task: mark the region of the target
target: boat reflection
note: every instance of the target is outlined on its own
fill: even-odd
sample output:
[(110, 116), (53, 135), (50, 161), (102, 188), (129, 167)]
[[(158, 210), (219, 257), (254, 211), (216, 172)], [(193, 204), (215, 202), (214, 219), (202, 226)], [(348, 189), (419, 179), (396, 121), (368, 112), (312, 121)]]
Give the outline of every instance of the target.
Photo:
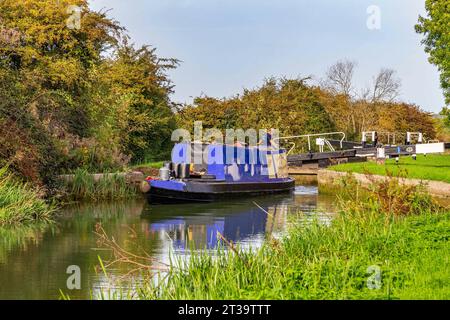
[(251, 199), (230, 202), (190, 205), (186, 206), (180, 205), (161, 205), (145, 206), (141, 216), (143, 229), (147, 239), (167, 241), (164, 247), (171, 246), (174, 250), (182, 252), (193, 249), (215, 249), (219, 243), (219, 237), (218, 232), (224, 236), (227, 240), (236, 243), (244, 244), (260, 243), (266, 234), (278, 235), (285, 231), (288, 221), (289, 215), (296, 215), (300, 212), (304, 213), (306, 217), (316, 215), (318, 203), (317, 190), (306, 189), (298, 191), (289, 195), (272, 196), (267, 198), (259, 197)]
[[(210, 249), (213, 255), (218, 244), (217, 232), (245, 249), (257, 249), (263, 242), (267, 233), (272, 233), (276, 238), (284, 233), (288, 225), (296, 224), (300, 219), (303, 225), (318, 218), (329, 224), (330, 217), (322, 214), (334, 212), (334, 198), (318, 194), (315, 186), (298, 186), (292, 195), (261, 197), (230, 202), (221, 202), (206, 204), (192, 204), (157, 206), (148, 206), (144, 200), (79, 204), (62, 209), (55, 225), (23, 226), (15, 228), (1, 228), (0, 233), (0, 299), (59, 299), (61, 290), (65, 290), (68, 276), (66, 272), (68, 266), (77, 265), (83, 272), (81, 279), (81, 290), (66, 292), (74, 299), (88, 299), (100, 292), (107, 292), (111, 287), (110, 280), (128, 274), (134, 266), (122, 264), (108, 270), (108, 277), (95, 269), (99, 264), (99, 257), (104, 261), (110, 261), (112, 253), (99, 245), (98, 236), (93, 232), (100, 223), (108, 236), (112, 237), (124, 250), (137, 255), (147, 254), (158, 262), (170, 263), (175, 258), (186, 262), (192, 254), (191, 249)], [(270, 214), (256, 207), (255, 202)]]

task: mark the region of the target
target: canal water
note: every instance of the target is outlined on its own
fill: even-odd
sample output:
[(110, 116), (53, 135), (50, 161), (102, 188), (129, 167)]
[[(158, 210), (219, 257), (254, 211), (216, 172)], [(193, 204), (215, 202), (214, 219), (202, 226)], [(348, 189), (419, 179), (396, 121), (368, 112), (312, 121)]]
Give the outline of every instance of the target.
[[(145, 252), (160, 262), (168, 262), (170, 257), (182, 256), (186, 257), (198, 250), (209, 250), (213, 253), (218, 244), (217, 232), (221, 233), (225, 238), (245, 248), (258, 248), (262, 243), (266, 234), (270, 233), (276, 236), (282, 236), (288, 224), (303, 219), (321, 218), (326, 223), (334, 210), (334, 197), (318, 195), (317, 186), (297, 186), (294, 193), (290, 195), (260, 197), (208, 204), (186, 204), (180, 205), (150, 206), (143, 200), (82, 204), (68, 207), (61, 211), (56, 224), (51, 226), (33, 226), (10, 229), (0, 229), (0, 299), (59, 299), (62, 291), (73, 299), (87, 299), (98, 296), (99, 292), (110, 290), (112, 282), (99, 270), (99, 255), (104, 260), (110, 259), (110, 252), (98, 244), (98, 237), (94, 232), (99, 222), (107, 234), (115, 239), (117, 243), (129, 252), (140, 254)], [(79, 268), (81, 277), (81, 289), (68, 290), (67, 281), (71, 275), (70, 265)], [(107, 269), (111, 276), (119, 277), (127, 272), (123, 267)]]

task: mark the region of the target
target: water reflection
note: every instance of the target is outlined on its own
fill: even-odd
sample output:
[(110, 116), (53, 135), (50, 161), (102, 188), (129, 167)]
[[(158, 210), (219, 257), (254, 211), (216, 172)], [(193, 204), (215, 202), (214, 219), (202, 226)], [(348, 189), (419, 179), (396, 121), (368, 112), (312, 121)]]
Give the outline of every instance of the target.
[[(52, 226), (20, 228), (16, 230), (0, 230), (0, 299), (58, 299), (60, 289), (67, 293), (73, 298), (90, 298), (91, 292), (97, 292), (109, 284), (103, 275), (95, 272), (94, 267), (98, 265), (98, 256), (108, 260), (110, 253), (97, 246), (94, 232), (96, 223), (101, 223), (106, 233), (114, 238), (127, 251), (139, 254), (145, 252), (162, 262), (168, 262), (170, 253), (177, 255), (188, 255), (192, 249), (215, 249), (218, 244), (217, 232), (221, 233), (224, 237), (244, 247), (258, 247), (262, 242), (266, 233), (271, 233), (277, 236), (282, 235), (292, 217), (299, 211), (304, 212), (303, 219), (313, 218), (333, 211), (333, 198), (318, 196), (316, 187), (298, 187), (292, 195), (264, 197), (219, 203), (158, 206), (149, 206), (143, 201), (136, 201), (77, 205), (63, 210), (56, 225)], [(70, 291), (66, 289), (66, 270), (69, 265), (78, 265), (82, 271), (82, 289)], [(111, 273), (118, 276), (127, 272), (126, 266), (117, 266)], [(261, 209), (256, 206), (255, 201)]]
[[(188, 213), (185, 208), (177, 206), (149, 206), (145, 208), (142, 217), (147, 223), (146, 232), (154, 238), (167, 239), (171, 240), (175, 250), (182, 251), (192, 248), (203, 249), (214, 249), (218, 243), (217, 231), (221, 233), (225, 238), (234, 242), (246, 241), (256, 235), (265, 234), (267, 228), (273, 229), (275, 223), (278, 228), (282, 220), (282, 216), (286, 214), (287, 205), (281, 205), (285, 198), (273, 198), (261, 202), (261, 199), (255, 199), (262, 208), (260, 209), (250, 200), (237, 202), (223, 203), (220, 207), (215, 204), (205, 204), (190, 208)], [(263, 210), (270, 212), (268, 216)]]

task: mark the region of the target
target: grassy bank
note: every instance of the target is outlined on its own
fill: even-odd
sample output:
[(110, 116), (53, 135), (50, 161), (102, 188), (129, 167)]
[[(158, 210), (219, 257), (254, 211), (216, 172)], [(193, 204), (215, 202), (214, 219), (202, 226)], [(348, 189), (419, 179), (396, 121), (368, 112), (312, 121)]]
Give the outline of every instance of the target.
[(163, 165), (165, 161), (159, 161), (155, 162), (145, 162), (138, 164), (136, 164), (130, 168), (133, 170), (142, 172), (144, 175), (149, 176), (158, 176), (159, 174), (159, 169), (164, 166)]
[(94, 178), (94, 176), (84, 169), (77, 169), (73, 174), (73, 178), (69, 181), (62, 181), (62, 191), (64, 200), (80, 201), (81, 200), (106, 200), (123, 199), (135, 197), (137, 195), (137, 191), (135, 187), (127, 183), (125, 177), (118, 174), (109, 174), (105, 175), (97, 181)]
[(137, 164), (133, 166), (132, 165), (132, 169), (145, 167), (147, 168), (160, 169), (163, 165), (165, 161), (157, 161), (155, 162), (145, 162)]
[[(364, 217), (339, 217), (333, 223), (332, 227), (326, 227), (317, 223), (307, 228), (297, 227), (290, 231), (290, 236), (282, 241), (268, 244), (256, 253), (221, 253), (216, 261), (205, 255), (191, 260), (185, 272), (173, 270), (166, 284), (158, 289), (152, 286), (140, 288), (139, 298), (144, 299), (352, 299), (450, 299), (450, 272), (448, 266), (449, 247), (448, 240), (450, 229), (449, 214), (435, 215), (427, 213), (420, 216), (409, 217), (395, 223), (385, 224), (384, 219), (371, 215)], [(381, 279), (379, 285), (371, 278), (376, 270), (380, 270)]]
[(245, 251), (233, 247), (228, 250), (219, 249), (213, 257), (207, 253), (195, 255), (184, 265), (179, 261), (173, 261), (166, 278), (156, 287), (150, 279), (138, 288), (137, 297), (141, 299), (450, 299), (450, 270), (448, 266), (450, 227), (450, 211), (434, 204), (430, 197), (421, 193), (416, 187), (397, 193), (398, 184), (378, 185), (375, 190), (349, 194), (345, 200), (341, 199), (339, 212), (328, 226), (318, 221), (310, 223), (294, 222), (286, 237), (278, 241), (269, 236), (262, 248), (254, 252)]
[(0, 226), (22, 224), (39, 221), (49, 221), (56, 208), (42, 199), (38, 191), (31, 185), (22, 183), (17, 180), (7, 172), (7, 167), (0, 169)]
[(373, 162), (350, 163), (333, 166), (328, 169), (332, 170), (345, 172), (366, 173), (380, 175), (384, 175), (391, 174), (395, 176), (402, 175), (407, 178), (413, 178), (417, 179), (441, 181), (450, 183), (450, 154), (444, 154), (440, 155), (418, 155), (417, 160), (413, 160), (410, 156), (400, 157), (399, 164), (396, 164), (395, 159), (387, 159), (385, 165), (379, 165)]

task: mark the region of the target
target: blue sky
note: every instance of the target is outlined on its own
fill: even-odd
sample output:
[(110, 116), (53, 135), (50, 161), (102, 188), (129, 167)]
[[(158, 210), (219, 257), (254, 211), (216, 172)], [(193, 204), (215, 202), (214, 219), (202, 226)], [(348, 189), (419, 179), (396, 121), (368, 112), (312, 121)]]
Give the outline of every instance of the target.
[[(401, 100), (417, 104), (427, 111), (438, 112), (444, 105), (444, 99), (439, 84), (439, 74), (435, 66), (430, 65), (420, 43), (421, 35), (414, 34), (414, 26), (419, 14), (424, 14), (424, 0), (416, 0), (239, 0), (90, 0), (91, 6), (95, 10), (112, 9), (108, 14), (126, 27), (136, 45), (148, 44), (157, 48), (158, 55), (182, 60), (180, 67), (170, 72), (170, 76), (176, 86), (173, 100), (180, 102), (191, 102), (193, 97), (203, 94), (216, 97), (228, 97), (241, 92), (243, 88), (253, 88), (261, 85), (264, 78), (271, 76), (283, 76), (292, 77), (313, 75), (317, 79), (324, 76), (328, 66), (341, 59), (350, 59), (358, 62), (355, 78), (355, 87), (360, 88), (370, 86), (373, 77), (382, 66), (395, 69), (402, 80)], [(377, 5), (381, 11), (381, 30), (369, 30), (366, 23), (369, 16), (366, 9), (371, 5)]]

